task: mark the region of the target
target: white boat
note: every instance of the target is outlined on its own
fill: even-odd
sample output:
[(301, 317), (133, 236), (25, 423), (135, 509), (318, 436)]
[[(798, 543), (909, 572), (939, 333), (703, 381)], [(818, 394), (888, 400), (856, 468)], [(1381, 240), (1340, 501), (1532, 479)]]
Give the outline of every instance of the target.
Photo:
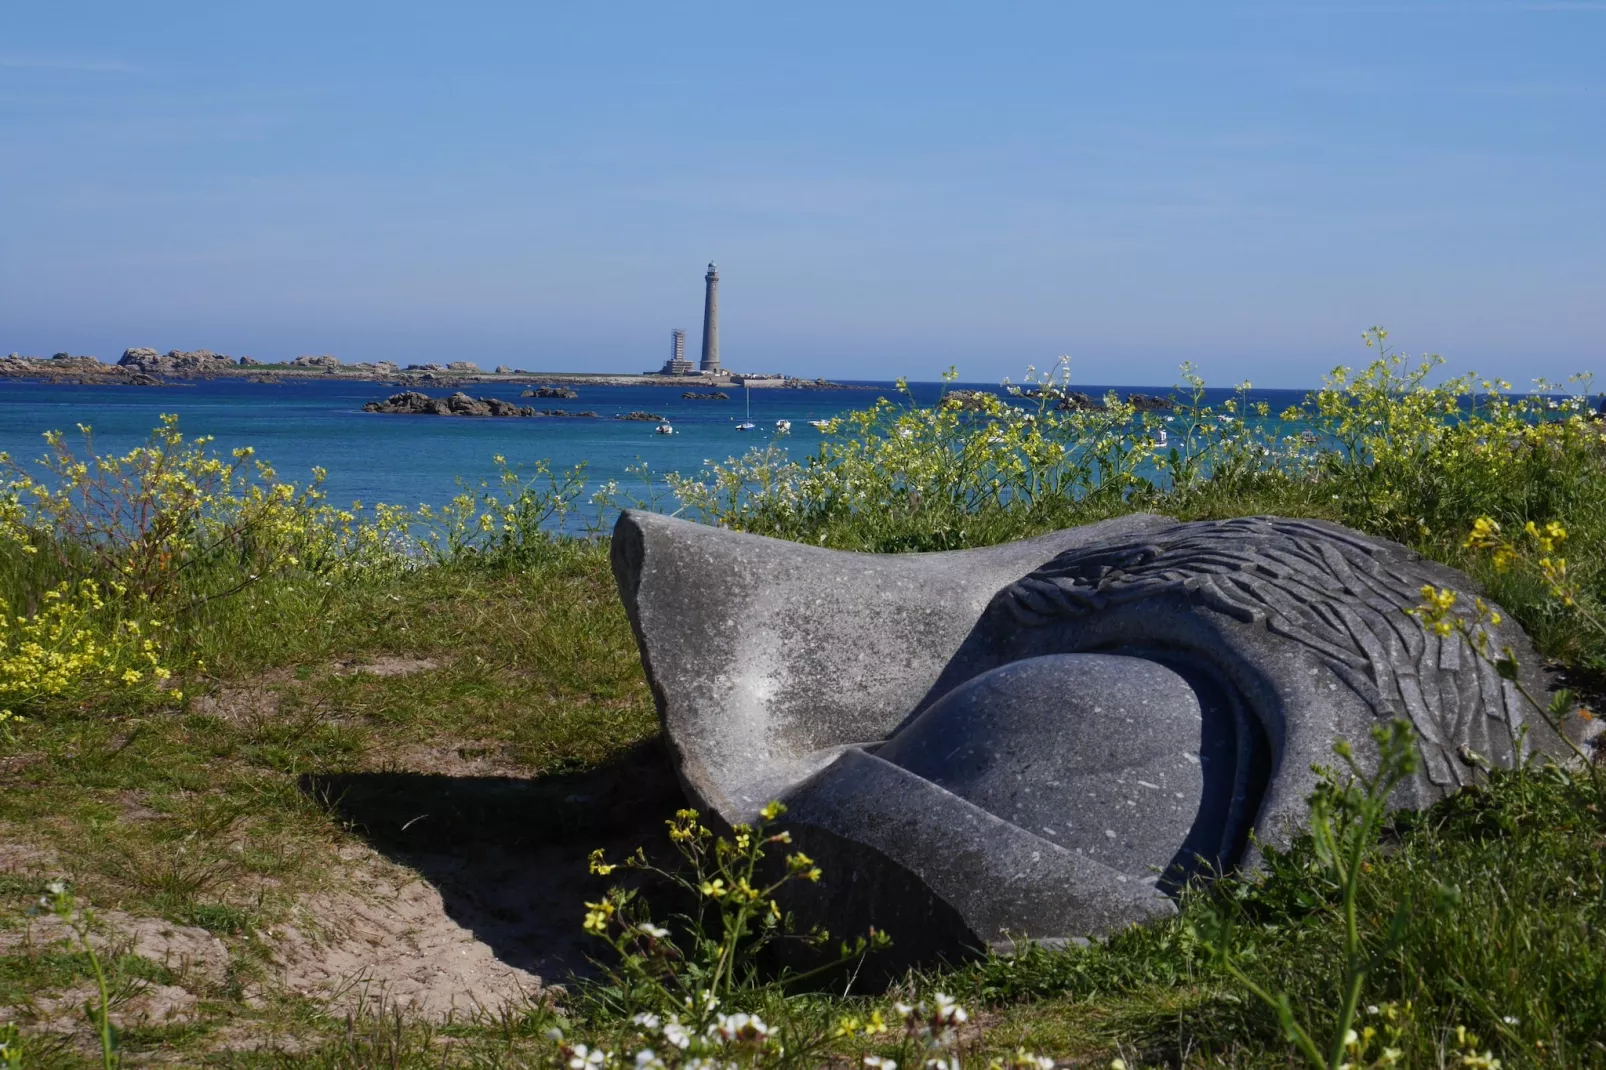
[(746, 393), (746, 416), (742, 422), (735, 425), (735, 429), (739, 431), (748, 431), (753, 430), (755, 426), (751, 420), (751, 405), (750, 390), (744, 382), (744, 390)]
[(807, 421), (810, 425), (823, 432), (829, 427), (829, 421), (824, 419), (816, 419)]
[(673, 434), (674, 430), (671, 424), (666, 420), (658, 424), (655, 429), (657, 434), (666, 435)]
[(780, 419), (775, 422), (775, 433), (780, 434), (790, 433), (791, 428), (791, 421), (786, 419)]
[(1168, 441), (1167, 431), (1163, 428), (1158, 430), (1155, 442), (1157, 447), (1167, 447)]

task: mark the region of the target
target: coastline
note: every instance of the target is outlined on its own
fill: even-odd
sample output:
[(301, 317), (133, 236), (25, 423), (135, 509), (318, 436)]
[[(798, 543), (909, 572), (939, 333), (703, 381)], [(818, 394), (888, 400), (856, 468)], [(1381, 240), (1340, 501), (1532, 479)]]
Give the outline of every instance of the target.
[(30, 358), (14, 355), (0, 358), (0, 380), (24, 380), (66, 385), (124, 385), (138, 387), (177, 387), (189, 382), (225, 378), (269, 385), (287, 382), (362, 382), (410, 388), (452, 389), (467, 385), (504, 384), (511, 386), (662, 386), (692, 389), (741, 387), (745, 378), (752, 389), (833, 390), (864, 390), (872, 387), (782, 376), (748, 377), (741, 373), (676, 375), (650, 374), (524, 371), (492, 372), (462, 369), (401, 369), (391, 365), (294, 364), (237, 364), (226, 358), (163, 367), (154, 361), (135, 364), (108, 364), (91, 357)]

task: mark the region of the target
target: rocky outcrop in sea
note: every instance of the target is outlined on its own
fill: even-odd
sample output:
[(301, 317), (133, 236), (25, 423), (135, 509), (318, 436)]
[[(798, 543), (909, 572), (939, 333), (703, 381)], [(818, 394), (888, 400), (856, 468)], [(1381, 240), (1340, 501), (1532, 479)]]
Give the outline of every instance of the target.
[(460, 416), (534, 416), (534, 410), (497, 398), (474, 398), (460, 391), (444, 398), (433, 397), (416, 391), (406, 391), (394, 395), (382, 402), (369, 402), (362, 407), (364, 411), (373, 413)]
[(149, 376), (182, 377), (203, 376), (220, 370), (236, 368), (235, 358), (207, 350), (185, 351), (173, 350), (163, 354), (148, 348), (131, 348), (125, 350), (118, 363), (119, 367), (136, 369)]
[(1102, 410), (1106, 407), (1102, 399), (1097, 399), (1084, 392), (1078, 391), (1066, 391), (1060, 395), (1056, 408), (1062, 411), (1089, 411)]
[(682, 394), (682, 399), (697, 400), (730, 400), (730, 395), (722, 391), (705, 392), (687, 391)]
[(158, 386), (170, 385), (159, 378), (134, 367), (123, 367), (105, 364), (92, 356), (76, 356), (66, 353), (58, 353), (49, 358), (31, 357), (13, 353), (0, 359), (0, 378), (31, 379), (78, 385), (113, 385)]
[(579, 397), (578, 391), (564, 386), (540, 386), (523, 392), (521, 396), (552, 399), (575, 399)]
[(989, 404), (988, 399), (991, 395), (984, 391), (976, 390), (961, 390), (949, 390), (943, 397), (944, 403), (962, 410), (979, 411), (985, 411)]
[(598, 413), (591, 411), (580, 412), (558, 409), (537, 410), (528, 406), (520, 406), (503, 399), (486, 397), (475, 398), (459, 391), (446, 397), (433, 397), (418, 391), (405, 391), (393, 395), (385, 400), (366, 403), (363, 407), (364, 412), (386, 414), (460, 416), (479, 417), (545, 417), (598, 418)]

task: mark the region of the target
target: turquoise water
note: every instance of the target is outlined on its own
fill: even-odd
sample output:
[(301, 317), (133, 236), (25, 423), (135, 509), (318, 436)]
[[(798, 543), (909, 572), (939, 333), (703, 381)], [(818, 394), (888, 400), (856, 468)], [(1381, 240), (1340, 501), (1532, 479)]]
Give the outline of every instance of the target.
[[(898, 397), (892, 383), (863, 384), (871, 389), (818, 391), (752, 390), (752, 432), (734, 430), (746, 411), (740, 391), (724, 402), (683, 400), (681, 387), (580, 387), (577, 400), (519, 399), (519, 387), (482, 385), (468, 392), (548, 408), (599, 412), (600, 419), (438, 417), (367, 414), (360, 407), (398, 389), (376, 383), (311, 381), (268, 385), (227, 378), (172, 387), (82, 386), (0, 381), (0, 450), (26, 460), (43, 453), (42, 432), (64, 429), (72, 442), (77, 423), (93, 427), (96, 452), (124, 451), (144, 440), (162, 413), (177, 413), (186, 435), (212, 435), (222, 450), (249, 444), (287, 480), (305, 481), (314, 465), (326, 468), (329, 501), (341, 505), (354, 501), (412, 506), (443, 503), (456, 493), (459, 478), (475, 483), (494, 474), (492, 456), (501, 454), (512, 464), (547, 460), (555, 470), (585, 463), (588, 483), (616, 480), (643, 495), (646, 488), (626, 469), (646, 464), (660, 484), (664, 472), (696, 473), (709, 463), (773, 442), (802, 457), (816, 448), (821, 434), (805, 422), (868, 406), (879, 396)], [(669, 436), (655, 434), (653, 423), (617, 421), (612, 416), (637, 409), (667, 416), (677, 432)], [(1266, 391), (1255, 394), (1277, 409), (1300, 400), (1300, 391)], [(909, 386), (916, 400), (928, 403), (941, 395), (941, 383), (914, 383)], [(791, 435), (776, 435), (773, 424), (780, 418), (793, 421)], [(996, 384), (964, 384), (965, 388), (1000, 392)], [(1212, 391), (1210, 401), (1224, 400), (1229, 391)], [(1105, 387), (1078, 387), (1098, 395)]]

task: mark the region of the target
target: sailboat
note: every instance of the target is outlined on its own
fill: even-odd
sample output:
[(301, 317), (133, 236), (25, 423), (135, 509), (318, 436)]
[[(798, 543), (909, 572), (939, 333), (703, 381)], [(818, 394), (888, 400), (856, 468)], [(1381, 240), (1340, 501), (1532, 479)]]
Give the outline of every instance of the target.
[(744, 383), (744, 391), (746, 395), (746, 416), (743, 422), (736, 424), (736, 430), (741, 431), (748, 431), (753, 429), (755, 425), (751, 422), (751, 405), (750, 388)]

